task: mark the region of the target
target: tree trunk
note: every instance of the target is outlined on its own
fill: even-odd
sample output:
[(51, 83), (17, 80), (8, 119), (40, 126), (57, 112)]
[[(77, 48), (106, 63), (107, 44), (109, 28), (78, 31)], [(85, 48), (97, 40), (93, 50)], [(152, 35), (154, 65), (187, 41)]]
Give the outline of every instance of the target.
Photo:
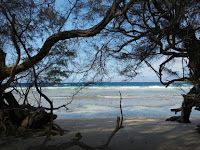
[[(5, 92), (0, 92), (0, 134), (10, 134), (14, 135), (17, 133), (22, 134), (20, 133), (25, 133), (26, 130), (31, 129), (41, 129), (46, 135), (48, 130), (51, 117), (50, 113), (47, 113), (44, 108), (38, 107), (34, 107), (28, 104), (29, 105), (19, 105), (19, 104), (16, 100), (12, 92), (4, 93)], [(57, 126), (58, 125), (53, 124), (52, 134), (57, 134), (62, 135), (63, 133), (62, 129)], [(54, 115), (53, 115), (53, 121), (58, 116)]]
[(184, 123), (190, 123), (190, 119), (189, 121), (191, 110), (192, 112), (192, 106), (193, 108), (196, 104), (197, 100), (196, 99), (197, 94), (198, 96), (199, 90), (198, 86), (194, 86), (189, 92), (187, 95), (183, 95), (184, 99), (183, 104), (182, 102), (182, 107), (181, 116), (179, 122)]
[(171, 111), (174, 111), (176, 113), (180, 111), (181, 111), (181, 116), (174, 116), (166, 120), (167, 121), (177, 121), (181, 123), (191, 123), (190, 120), (190, 115), (193, 107), (198, 105), (199, 102), (198, 97), (199, 93), (199, 89), (198, 86), (194, 86), (187, 94), (188, 95), (183, 95), (184, 99), (182, 103), (182, 104), (181, 108), (175, 109), (171, 109)]
[(187, 98), (187, 96), (184, 96), (184, 99), (182, 103), (181, 115), (179, 120), (178, 121), (178, 122), (183, 123), (191, 123), (190, 120), (189, 120), (192, 109), (192, 108), (194, 105), (192, 100)]
[(20, 106), (11, 92), (6, 93), (4, 95), (4, 99), (7, 101), (8, 105), (8, 109), (5, 111), (8, 111), (10, 120), (15, 124), (19, 124), (17, 125), (21, 124), (22, 120), (24, 119), (26, 115), (26, 111), (25, 109), (21, 109)]
[(192, 112), (192, 107), (196, 106), (196, 107), (200, 106), (200, 97), (199, 99), (200, 91), (200, 66), (200, 41), (196, 36), (196, 31), (194, 26), (190, 25), (184, 29), (182, 29), (180, 33), (177, 32), (179, 36), (183, 38), (184, 44), (187, 51), (189, 62), (188, 67), (190, 71), (189, 78), (190, 76), (190, 82), (196, 85), (187, 93), (187, 94), (183, 96), (184, 98), (182, 105), (180, 109), (173, 109), (171, 110), (176, 112), (181, 111), (181, 116), (179, 117), (172, 117), (166, 120), (172, 121), (177, 120), (178, 122), (185, 123), (190, 123), (190, 119), (189, 121), (191, 110)]

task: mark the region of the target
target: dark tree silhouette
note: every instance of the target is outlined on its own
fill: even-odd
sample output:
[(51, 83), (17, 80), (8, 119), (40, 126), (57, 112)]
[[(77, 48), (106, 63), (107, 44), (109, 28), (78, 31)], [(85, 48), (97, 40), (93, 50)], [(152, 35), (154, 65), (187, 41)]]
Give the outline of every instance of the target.
[[(0, 83), (0, 128), (2, 132), (7, 131), (9, 127), (15, 127), (15, 130), (22, 130), (26, 128), (37, 128), (39, 122), (50, 123), (50, 131), (52, 128), (54, 118), (53, 113), (53, 102), (42, 92), (38, 86), (39, 80), (54, 80), (55, 82), (59, 81), (58, 77), (68, 77), (69, 73), (67, 66), (70, 61), (70, 58), (76, 57), (75, 51), (70, 48), (70, 40), (80, 37), (91, 37), (98, 34), (116, 17), (125, 13), (134, 2), (134, 1), (127, 2), (122, 8), (121, 6), (122, 0), (115, 0), (106, 4), (106, 6), (98, 1), (79, 1), (77, 0), (73, 2), (67, 1), (62, 3), (67, 7), (60, 8), (55, 0), (46, 1), (22, 0), (18, 1), (0, 0), (0, 16), (1, 20), (0, 25), (1, 26), (0, 33)], [(49, 113), (42, 111), (38, 114), (34, 107), (27, 105), (21, 105), (18, 103), (13, 95), (12, 91), (8, 92), (6, 90), (14, 84), (24, 77), (30, 81), (30, 86), (36, 85), (35, 86), (40, 96), (44, 98), (50, 105), (51, 112)], [(84, 23), (84, 19), (79, 23), (75, 22), (80, 15), (88, 21)], [(26, 90), (24, 103), (26, 100), (30, 87)], [(95, 11), (99, 13), (94, 18)], [(83, 23), (82, 29), (79, 29)], [(31, 112), (35, 110), (35, 114)], [(43, 79), (40, 78), (42, 75)]]
[[(180, 109), (171, 109), (176, 112), (181, 111), (181, 116), (176, 118), (179, 122), (188, 123), (192, 107), (199, 109), (200, 105), (199, 92), (200, 80), (200, 42), (199, 38), (200, 32), (200, 24), (199, 20), (200, 14), (200, 2), (197, 0), (172, 0), (168, 1), (164, 0), (146, 0), (142, 1), (139, 1), (132, 6), (124, 15), (117, 18), (112, 28), (107, 28), (108, 34), (112, 37), (112, 41), (106, 45), (104, 49), (107, 56), (116, 58), (116, 62), (122, 63), (118, 67), (120, 74), (131, 78), (138, 74), (137, 70), (141, 68), (141, 66), (145, 64), (151, 68), (156, 74), (163, 85), (168, 86), (173, 83), (182, 81), (191, 82), (194, 86), (187, 95), (184, 95), (184, 100)], [(173, 64), (177, 62), (178, 60), (182, 62), (182, 67), (178, 68), (183, 72), (178, 72), (173, 68)], [(159, 59), (164, 60), (156, 67), (151, 64)], [(173, 77), (165, 78), (166, 73)]]
[[(184, 81), (191, 82), (194, 86), (187, 95), (184, 95), (184, 100), (181, 108), (171, 110), (176, 112), (181, 111), (181, 117), (174, 118), (180, 122), (188, 123), (192, 107), (200, 108), (199, 92), (200, 82), (200, 42), (199, 38), (200, 26), (199, 22), (200, 2), (197, 0), (144, 0), (140, 1), (128, 0), (114, 0), (113, 3), (109, 1), (87, 1), (77, 0), (72, 3), (66, 0), (66, 8), (58, 8), (57, 4), (55, 0), (49, 1), (29, 1), (23, 0), (17, 1), (1, 0), (0, 11), (1, 24), (0, 33), (0, 123), (0, 127), (3, 132), (10, 124), (24, 127), (32, 126), (34, 128), (35, 124), (29, 125), (26, 120), (30, 120), (30, 118), (41, 119), (38, 115), (30, 115), (29, 110), (33, 111), (34, 107), (30, 106), (23, 106), (18, 103), (13, 95), (12, 91), (8, 92), (6, 91), (10, 86), (15, 89), (13, 85), (21, 79), (26, 80), (31, 83), (24, 94), (24, 105), (27, 100), (27, 96), (31, 86), (35, 85), (39, 95), (49, 102), (51, 112), (43, 115), (45, 121), (53, 123), (53, 104), (49, 98), (38, 88), (38, 83), (54, 83), (60, 81), (60, 77), (68, 77), (72, 72), (68, 66), (79, 53), (79, 46), (76, 51), (72, 43), (78, 44), (84, 42), (82, 45), (88, 44), (85, 66), (73, 68), (74, 72), (86, 75), (90, 73), (95, 76), (106, 76), (114, 63), (121, 76), (132, 77), (136, 76), (141, 66), (145, 64), (153, 69), (163, 85), (168, 86), (173, 83), (179, 81)], [(178, 60), (182, 62), (182, 72), (177, 72), (172, 65)], [(156, 69), (152, 63), (162, 57), (162, 62)], [(166, 73), (174, 77), (172, 78), (165, 78)]]

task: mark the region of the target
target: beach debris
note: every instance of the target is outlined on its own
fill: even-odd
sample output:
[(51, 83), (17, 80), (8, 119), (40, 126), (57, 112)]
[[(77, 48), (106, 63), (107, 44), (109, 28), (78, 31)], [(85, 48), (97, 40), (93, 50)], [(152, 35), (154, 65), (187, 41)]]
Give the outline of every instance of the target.
[(182, 107), (179, 108), (173, 109), (170, 110), (173, 112), (175, 112), (175, 114), (178, 114), (176, 113), (182, 111)]
[(165, 120), (168, 121), (175, 121), (179, 122), (180, 120), (180, 116), (173, 116)]
[(120, 96), (120, 109), (121, 117), (117, 116), (116, 125), (114, 129), (108, 137), (105, 143), (99, 146), (90, 146), (90, 145), (83, 142), (81, 140), (83, 136), (79, 133), (80, 132), (76, 133), (75, 138), (74, 138), (67, 142), (57, 145), (46, 145), (43, 143), (42, 145), (36, 146), (32, 146), (27, 149), (32, 150), (36, 150), (34, 149), (41, 150), (61, 150), (69, 148), (74, 146), (78, 146), (83, 149), (86, 150), (90, 150), (105, 149), (109, 149), (109, 147), (108, 147), (111, 141), (117, 132), (122, 128), (123, 128), (123, 112), (121, 104), (122, 100), (122, 95), (120, 91), (119, 90)]

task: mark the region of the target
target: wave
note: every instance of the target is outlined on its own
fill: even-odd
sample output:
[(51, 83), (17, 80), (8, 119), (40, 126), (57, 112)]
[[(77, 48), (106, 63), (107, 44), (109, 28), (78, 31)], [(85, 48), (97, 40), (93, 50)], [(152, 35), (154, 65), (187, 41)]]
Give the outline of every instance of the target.
[[(73, 86), (70, 84), (61, 84), (59, 87), (58, 85), (54, 86), (43, 87), (42, 90), (44, 93), (56, 99), (70, 99), (70, 95), (71, 96), (81, 89), (80, 94), (76, 95), (76, 99), (95, 99), (95, 98), (99, 99), (103, 98), (108, 99), (114, 99), (119, 98), (119, 94), (118, 91), (121, 91), (123, 95), (123, 99), (124, 98), (130, 99), (134, 97), (127, 96), (127, 94), (132, 95), (131, 93), (134, 92), (138, 93), (137, 92), (141, 93), (152, 92), (155, 96), (155, 92), (162, 92), (169, 91), (167, 92), (178, 91), (176, 90), (182, 91), (186, 93), (193, 87), (191, 84), (184, 83), (180, 84), (173, 84), (168, 87), (167, 88), (159, 83), (148, 83), (142, 82), (144, 83), (111, 83), (101, 84), (86, 86), (77, 86)], [(31, 90), (35, 93), (36, 90), (34, 86)], [(26, 87), (22, 87), (22, 91), (26, 89)], [(13, 90), (10, 88), (6, 90), (8, 91)], [(61, 97), (65, 95), (65, 98)], [(80, 96), (83, 95), (85, 96)]]
[[(72, 96), (51, 96), (52, 101), (53, 100), (70, 101), (73, 99), (76, 100), (96, 100), (94, 101), (103, 100), (116, 100), (120, 99), (120, 95), (78, 95), (74, 97)], [(156, 94), (146, 95), (123, 95), (122, 98), (128, 100), (139, 100), (141, 101), (145, 99), (145, 100), (148, 99), (154, 100), (157, 99), (167, 99), (171, 100), (172, 98), (174, 99), (179, 98), (182, 96), (180, 95), (170, 95), (166, 93), (167, 94), (162, 94), (154, 95)]]
[[(166, 88), (167, 87), (161, 86), (120, 86), (122, 87), (115, 86), (117, 87), (111, 86), (113, 87), (109, 86), (110, 87), (106, 86), (96, 87), (97, 86), (92, 86), (90, 87), (84, 87), (82, 88), (80, 87), (42, 87), (43, 91), (48, 90), (54, 90), (71, 91), (76, 91), (80, 90), (80, 89), (81, 88), (81, 89), (81, 91), (120, 91), (137, 90), (173, 90), (177, 89), (188, 90), (192, 88), (192, 86), (170, 86)], [(34, 88), (32, 88), (32, 91), (36, 91), (36, 89)]]
[[(108, 96), (101, 95), (97, 96), (97, 98), (110, 99), (119, 99), (121, 97), (119, 95), (115, 96), (112, 95)], [(137, 96), (123, 96), (123, 99), (128, 99), (135, 98)]]

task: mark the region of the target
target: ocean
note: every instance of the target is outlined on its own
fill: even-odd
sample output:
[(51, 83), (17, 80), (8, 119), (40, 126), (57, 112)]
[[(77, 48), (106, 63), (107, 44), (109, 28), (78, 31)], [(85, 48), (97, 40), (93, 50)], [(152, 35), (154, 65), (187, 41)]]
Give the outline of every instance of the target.
[[(58, 118), (100, 118), (113, 117), (120, 116), (120, 92), (121, 94), (122, 101), (121, 103), (124, 117), (168, 117), (176, 115), (169, 110), (173, 108), (178, 108), (182, 105), (183, 98), (181, 94), (186, 94), (192, 87), (192, 85), (187, 83), (175, 83), (166, 88), (158, 82), (104, 82), (102, 83), (60, 83), (60, 84), (42, 87), (42, 92), (46, 94), (53, 102), (54, 107), (58, 107), (62, 105), (68, 104), (66, 108), (62, 108), (58, 110), (54, 110), (54, 113), (57, 114)], [(39, 96), (34, 88), (32, 88), (28, 98), (30, 104), (36, 106), (40, 106), (49, 107), (49, 105), (44, 99)], [(193, 110), (191, 116), (196, 117), (200, 115), (199, 111)], [(18, 94), (14, 95), (19, 98), (17, 99), (22, 102)], [(21, 90), (25, 90), (25, 86), (23, 86)]]

